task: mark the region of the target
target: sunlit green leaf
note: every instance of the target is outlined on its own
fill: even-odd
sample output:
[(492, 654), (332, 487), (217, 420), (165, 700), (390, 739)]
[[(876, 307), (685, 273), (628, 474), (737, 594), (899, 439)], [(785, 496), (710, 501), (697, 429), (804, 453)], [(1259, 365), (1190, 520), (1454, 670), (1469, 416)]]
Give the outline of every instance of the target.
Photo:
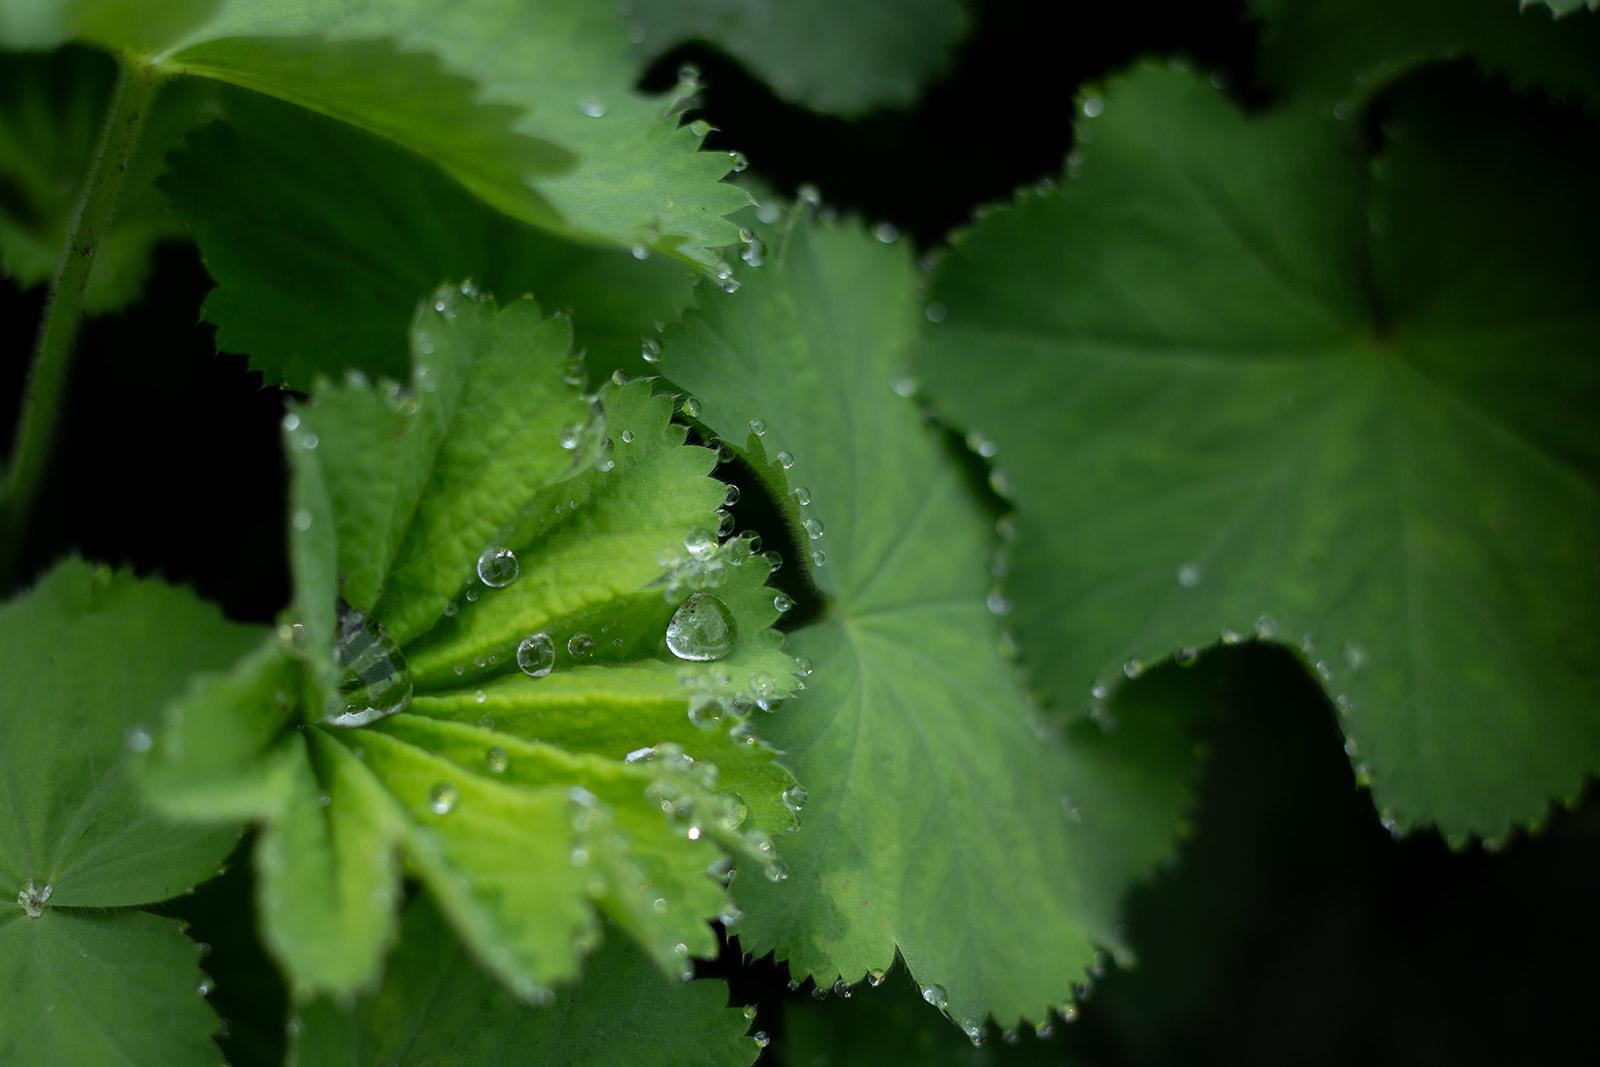
[[(766, 564), (740, 538), (718, 544), (718, 510), (727, 489), (709, 475), (716, 458), (669, 421), (674, 401), (642, 380), (583, 396), (584, 364), (571, 353), (571, 323), (522, 300), (501, 310), (466, 287), (446, 287), (424, 302), (410, 333), (415, 368), (409, 386), (323, 385), (285, 420), (285, 441), (295, 473), (290, 537), (298, 590), (279, 647), (267, 647), (173, 706), (149, 776), (161, 806), (189, 819), (251, 810), (268, 824), (257, 847), (266, 938), (303, 992), (370, 988), (392, 935), (401, 855), (482, 966), (525, 1000), (544, 1002), (598, 939), (602, 914), (673, 975), (716, 947), (708, 920), (732, 913), (721, 876), (734, 861), (752, 878), (783, 875), (770, 836), (793, 825), (781, 794), (794, 783), (744, 721), (759, 703), (770, 708), (798, 684), (770, 626), (777, 615)], [(714, 604), (729, 631), (720, 645), (669, 644), (669, 624), (689, 602)]]

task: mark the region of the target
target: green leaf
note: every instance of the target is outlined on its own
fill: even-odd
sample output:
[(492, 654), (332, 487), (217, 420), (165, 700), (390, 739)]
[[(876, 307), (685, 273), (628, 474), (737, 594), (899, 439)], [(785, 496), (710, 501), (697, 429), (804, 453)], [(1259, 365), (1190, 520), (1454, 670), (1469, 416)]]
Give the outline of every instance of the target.
[(291, 1064), (407, 1067), (493, 1065), (652, 1063), (668, 1067), (733, 1067), (753, 1062), (758, 1048), (744, 1033), (749, 1017), (726, 1006), (726, 986), (710, 979), (685, 983), (662, 975), (624, 938), (611, 935), (587, 962), (582, 981), (559, 993), (549, 1007), (531, 1008), (511, 997), (462, 950), (440, 914), (425, 897), (406, 909), (398, 948), (388, 964), (381, 989), (345, 1008), (326, 998), (304, 1005), (292, 1026)]
[(1262, 65), (1264, 79), (1279, 92), (1303, 102), (1335, 106), (1341, 116), (1411, 70), (1430, 62), (1465, 57), (1521, 87), (1532, 87), (1600, 111), (1600, 17), (1582, 15), (1556, 23), (1553, 13), (1516, 7), (1508, 0), (1251, 0), (1264, 22)]
[[(582, 240), (622, 246), (643, 245), (710, 271), (719, 263), (714, 248), (735, 242), (738, 231), (723, 217), (748, 202), (745, 193), (720, 181), (732, 164), (727, 154), (697, 152), (704, 131), (678, 126), (677, 98), (651, 99), (632, 91), (634, 72), (623, 27), (608, 6), (577, 0), (529, 5), (513, 0), (467, 0), (443, 8), (420, 0), (334, 0), (309, 6), (292, 0), (109, 4), (101, 0), (55, 5), (79, 37), (164, 71), (225, 82), (348, 122), (432, 160), (486, 203), (521, 220)], [(38, 36), (37, 27), (19, 26), (24, 41)]]
[(1588, 187), (1600, 152), (1592, 128), (1450, 76), (1396, 101), (1395, 139), (1368, 172), (1337, 124), (1294, 109), (1247, 120), (1222, 95), (1187, 75), (1147, 69), (1119, 80), (1081, 128), (1082, 164), (1062, 189), (995, 213), (959, 240), (937, 275), (923, 364), (939, 407), (997, 457), (1015, 497), (1019, 538), (1013, 560), (1016, 613), (1033, 674), (1061, 710), (1077, 713), (1154, 659), (1252, 633), (1294, 644), (1337, 704), (1357, 770), (1396, 826), (1433, 821), (1448, 834), (1496, 835), (1532, 819), (1599, 765), (1600, 600), (1592, 549), (1600, 535), (1600, 441), (1593, 418), (1597, 221)]
[(686, 40), (704, 40), (739, 60), (783, 97), (817, 110), (851, 116), (881, 107), (911, 105), (924, 84), (948, 63), (951, 53), (968, 26), (963, 0), (895, 0), (865, 5), (838, 0), (801, 0), (787, 3), (753, 4), (722, 0), (631, 0), (625, 13), (640, 54), (654, 60)]
[(140, 805), (127, 751), (149, 745), (146, 731), (164, 702), (182, 691), (191, 672), (213, 669), (232, 660), (259, 638), (259, 629), (226, 622), (216, 609), (183, 590), (70, 560), (53, 569), (33, 590), (0, 607), (0, 876), (8, 903), (0, 908), (0, 986), (8, 997), (0, 1018), (0, 1062), (180, 1065), (220, 1062), (209, 1036), (217, 1017), (196, 991), (202, 981), (196, 950), (175, 923), (139, 912), (102, 910), (164, 900), (213, 875), (238, 838), (237, 828), (194, 830), (159, 819)]
[(1600, 0), (1521, 0), (1521, 7), (1525, 8), (1542, 4), (1547, 7), (1558, 17), (1571, 13), (1585, 7), (1591, 11), (1600, 10)]
[[(790, 635), (793, 647), (816, 664), (807, 693), (773, 724), (771, 734), (811, 793), (799, 829), (785, 849), (795, 873), (789, 886), (735, 885), (749, 917), (736, 929), (747, 952), (777, 951), (795, 973), (827, 986), (890, 967), (898, 950), (931, 999), (968, 1027), (990, 1012), (1004, 1024), (1044, 1017), (1094, 959), (1096, 942), (1110, 944), (1122, 869), (1096, 869), (1096, 825), (1065, 817), (1081, 785), (1117, 792), (1110, 782), (1084, 782), (1077, 772), (1117, 762), (1073, 757), (1029, 707), (1001, 650), (1002, 626), (986, 604), (993, 525), (937, 430), (896, 394), (916, 336), (915, 276), (906, 249), (882, 245), (856, 230), (795, 222), (769, 240), (768, 265), (744, 273), (737, 297), (713, 296), (666, 337), (663, 371), (697, 398), (702, 421), (742, 452), (782, 504), (827, 604), (819, 621)], [(1129, 856), (1163, 851), (1180, 817), (1154, 782), (1116, 801), (1145, 814), (1154, 836), (1120, 843)], [(1086, 740), (1115, 744), (1133, 731)]]
[(57, 567), (31, 592), (0, 607), (0, 748), (0, 884), (11, 887), (48, 886), (51, 907), (112, 907), (162, 901), (213, 875), (237, 838), (237, 829), (198, 831), (172, 826), (141, 806), (126, 752), (154, 722), (160, 706), (181, 691), (190, 673), (226, 664), (258, 638), (259, 629), (226, 622), (217, 610), (185, 591), (71, 560)]
[(0, 913), (0, 988), (6, 990), (6, 1008), (0, 1015), (0, 1061), (9, 1063), (92, 1064), (114, 1067), (184, 1067), (221, 1064), (222, 1058), (208, 1035), (218, 1026), (218, 1018), (199, 991), (207, 983), (198, 965), (199, 953), (177, 922), (138, 911), (88, 912), (47, 907), (36, 919), (15, 908)]
[[(51, 55), (6, 55), (0, 58), (0, 249), (0, 272), (25, 289), (46, 283), (55, 270), (110, 95), (113, 72), (106, 58), (71, 48)], [(183, 225), (169, 213), (164, 199), (152, 186), (164, 154), (212, 107), (212, 91), (200, 82), (175, 87), (160, 98), (146, 124), (144, 136), (125, 182), (117, 221), (97, 250), (83, 304), (91, 315), (117, 310), (139, 297), (156, 243), (185, 237)]]
[(205, 315), (218, 325), (218, 348), (247, 353), (269, 381), (309, 390), (318, 374), (336, 376), (349, 369), (403, 380), (410, 372), (406, 334), (418, 295), (430, 291), (440, 275), (474, 276), (483, 290), (511, 298), (530, 292), (544, 305), (573, 311), (578, 342), (601, 374), (630, 362), (657, 320), (671, 319), (689, 300), (690, 274), (661, 256), (641, 262), (625, 251), (591, 249), (563, 241), (490, 210), (436, 168), (394, 147), (334, 123), (282, 105), (241, 97), (229, 101), (230, 123), (208, 126), (175, 155), (164, 187), (191, 228), (220, 287), (206, 300)]
[[(726, 487), (709, 476), (715, 453), (685, 444), (685, 429), (670, 422), (673, 399), (619, 379), (587, 398), (568, 320), (522, 300), (501, 310), (464, 285), (441, 289), (420, 308), (410, 334), (415, 369), (409, 386), (324, 383), (284, 421), (294, 480), (291, 543), (297, 593), (279, 640), (174, 704), (149, 775), (162, 808), (190, 819), (251, 810), (267, 824), (258, 847), (265, 937), (303, 994), (370, 988), (392, 936), (400, 855), (483, 967), (524, 1000), (547, 1001), (551, 985), (574, 976), (606, 917), (673, 975), (717, 947), (707, 919), (732, 914), (724, 883), (732, 861), (782, 878), (771, 835), (794, 824), (782, 795), (794, 782), (745, 722), (757, 702), (769, 708), (799, 685), (771, 627), (778, 614), (765, 562), (740, 538), (718, 545), (716, 530)], [(663, 635), (683, 602), (713, 596), (733, 631), (714, 659), (688, 661), (670, 652)]]

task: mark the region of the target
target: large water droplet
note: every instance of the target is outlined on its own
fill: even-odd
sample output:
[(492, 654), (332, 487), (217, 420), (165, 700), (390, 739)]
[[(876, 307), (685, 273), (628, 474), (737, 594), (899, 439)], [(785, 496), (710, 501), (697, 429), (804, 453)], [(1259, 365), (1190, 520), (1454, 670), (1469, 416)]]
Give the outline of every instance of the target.
[(342, 727), (361, 726), (404, 710), (408, 705), (413, 692), (413, 683), (404, 655), (386, 631), (353, 608), (340, 603), (335, 658), (341, 670), (340, 690), (344, 703), (343, 710), (323, 716), (323, 722)]
[(17, 901), (29, 918), (37, 918), (41, 916), (45, 906), (53, 892), (53, 885), (48, 882), (41, 884), (33, 880), (28, 880), (18, 893)]
[(548, 633), (542, 631), (526, 636), (518, 645), (516, 656), (519, 668), (526, 674), (532, 677), (543, 677), (550, 673), (555, 663), (556, 653), (554, 641)]
[(708, 593), (698, 592), (688, 597), (678, 608), (669, 622), (665, 638), (668, 649), (678, 658), (693, 661), (707, 661), (721, 658), (732, 650), (735, 633), (735, 623), (732, 613), (720, 599)]
[(949, 1002), (946, 991), (941, 985), (929, 983), (921, 986), (921, 993), (925, 1001), (939, 1010), (944, 1010)]
[(483, 584), (492, 588), (501, 588), (507, 586), (516, 579), (520, 571), (520, 565), (513, 550), (502, 546), (492, 546), (484, 550), (478, 559), (476, 569), (478, 575)]

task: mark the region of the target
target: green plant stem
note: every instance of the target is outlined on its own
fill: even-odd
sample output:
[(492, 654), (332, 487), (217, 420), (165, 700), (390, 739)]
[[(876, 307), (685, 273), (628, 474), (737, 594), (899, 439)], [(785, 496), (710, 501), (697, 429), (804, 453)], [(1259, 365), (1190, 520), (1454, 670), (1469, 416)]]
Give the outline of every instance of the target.
[(47, 302), (23, 402), (10, 464), (0, 491), (0, 589), (10, 587), (19, 560), (31, 510), (49, 454), (85, 292), (96, 254), (116, 215), (125, 178), (163, 76), (151, 67), (123, 62), (68, 231)]

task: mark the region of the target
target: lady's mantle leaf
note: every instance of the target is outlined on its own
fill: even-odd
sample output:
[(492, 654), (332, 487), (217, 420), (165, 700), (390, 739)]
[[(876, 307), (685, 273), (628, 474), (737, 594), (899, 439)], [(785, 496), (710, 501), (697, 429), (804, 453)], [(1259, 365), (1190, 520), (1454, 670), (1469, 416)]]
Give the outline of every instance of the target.
[[(1582, 14), (1558, 21), (1550, 11), (1518, 9), (1513, 0), (1251, 0), (1264, 22), (1262, 64), (1265, 81), (1296, 101), (1336, 106), (1340, 114), (1421, 65), (1446, 59), (1467, 58), (1521, 87), (1535, 87), (1600, 111), (1600, 15)], [(1572, 2), (1562, 11), (1551, 6), (1559, 14), (1575, 11), (1580, 3)]]
[[(373, 983), (392, 933), (401, 855), (481, 964), (524, 999), (544, 1000), (597, 941), (601, 914), (674, 974), (716, 946), (706, 920), (731, 913), (723, 881), (731, 862), (781, 878), (770, 835), (793, 824), (781, 794), (794, 783), (744, 721), (758, 703), (769, 708), (797, 687), (793, 663), (778, 648), (767, 564), (742, 540), (717, 542), (724, 486), (710, 477), (714, 453), (685, 445), (668, 397), (652, 395), (649, 381), (608, 385), (597, 398), (580, 392), (586, 368), (570, 354), (571, 324), (523, 300), (502, 310), (466, 287), (441, 289), (420, 309), (410, 337), (416, 367), (410, 386), (324, 385), (285, 419), (294, 479), (291, 545), (297, 598), (281, 639), (177, 702), (150, 772), (152, 792), (168, 810), (194, 818), (249, 812), (267, 822), (258, 851), (266, 937), (303, 990), (341, 993)], [(690, 600), (726, 628), (685, 635), (682, 605)]]
[(176, 829), (141, 805), (137, 785), (129, 777), (128, 747), (144, 744), (163, 704), (179, 692), (192, 671), (220, 668), (259, 639), (259, 629), (229, 623), (211, 606), (178, 589), (70, 561), (56, 568), (31, 593), (0, 607), (0, 781), (0, 884), (12, 895), (29, 883), (49, 887), (51, 907), (112, 907), (153, 903), (170, 897), (213, 875), (237, 837), (237, 833)]
[(46, 907), (36, 919), (15, 908), (0, 913), (0, 990), (5, 990), (5, 1008), (0, 1013), (0, 1063), (91, 1064), (115, 1067), (211, 1067), (222, 1060), (209, 1034), (218, 1027), (218, 1018), (202, 995), (209, 984), (198, 964), (198, 950), (175, 921), (136, 910), (106, 912)]
[(994, 441), (1016, 501), (1015, 603), (1030, 662), (1056, 703), (1075, 712), (1151, 660), (1253, 632), (1297, 645), (1337, 703), (1358, 772), (1401, 826), (1432, 820), (1448, 833), (1496, 834), (1537, 817), (1550, 797), (1571, 792), (1600, 762), (1600, 599), (1594, 553), (1600, 538), (1600, 435), (1596, 421), (1600, 217), (1591, 190), (1600, 147), (1582, 124), (1526, 110), (1454, 76), (1397, 105), (1394, 142), (1368, 175), (1336, 124), (1296, 110), (1247, 120), (1222, 95), (1185, 75), (1142, 70), (1085, 105), (1082, 169), (1059, 190), (994, 214), (959, 242), (937, 276), (925, 365), (941, 410)]
[(672, 1067), (736, 1067), (752, 1062), (759, 1048), (744, 1032), (750, 1020), (742, 1011), (726, 1007), (726, 986), (714, 981), (683, 982), (662, 975), (633, 945), (612, 933), (585, 964), (583, 981), (557, 994), (551, 1007), (537, 1010), (517, 1001), (480, 969), (451, 935), (446, 921), (425, 897), (409, 906), (401, 925), (400, 944), (386, 966), (382, 988), (344, 1008), (327, 998), (304, 1005), (294, 1026), (291, 1064), (313, 1067), (485, 1067), (502, 1064), (610, 1067), (614, 1064), (648, 1063)]
[(212, 876), (237, 839), (237, 828), (195, 831), (159, 820), (142, 806), (129, 774), (128, 749), (148, 746), (146, 728), (193, 671), (220, 668), (259, 638), (259, 630), (226, 622), (214, 608), (181, 590), (72, 561), (59, 565), (34, 590), (0, 607), (0, 866), (0, 986), (7, 1006), (0, 1013), (0, 1063), (214, 1064), (218, 1055), (208, 1036), (217, 1018), (195, 991), (202, 978), (195, 950), (174, 922), (137, 912), (107, 912), (103, 909), (158, 902)]
[[(726, 154), (697, 152), (702, 135), (677, 125), (674, 100), (647, 99), (631, 90), (634, 73), (623, 27), (609, 5), (573, 0), (528, 4), (515, 0), (464, 0), (444, 6), (417, 0), (325, 0), (314, 5), (288, 0), (142, 0), (136, 3), (58, 3), (59, 21), (78, 37), (166, 71), (226, 82), (349, 122), (431, 159), (486, 202), (518, 218), (578, 238), (628, 247), (639, 243), (707, 269), (716, 263), (714, 248), (734, 242), (737, 232), (723, 216), (746, 203), (745, 193), (720, 181), (731, 165)], [(36, 45), (39, 27), (24, 25), (14, 31)]]
[(821, 111), (851, 116), (882, 106), (911, 104), (924, 83), (945, 64), (967, 25), (964, 0), (884, 0), (866, 5), (843, 0), (792, 0), (782, 3), (749, 3), (738, 0), (626, 0), (624, 14), (640, 53), (656, 58), (686, 40), (699, 39), (714, 45), (747, 64), (781, 96)]
[(531, 292), (544, 306), (572, 310), (579, 344), (602, 374), (637, 357), (640, 337), (688, 303), (691, 277), (678, 263), (656, 255), (642, 262), (625, 250), (579, 247), (492, 211), (426, 161), (350, 128), (281, 104), (241, 95), (228, 101), (229, 121), (198, 132), (173, 159), (164, 187), (195, 235), (219, 288), (206, 300), (205, 315), (218, 325), (218, 348), (247, 354), (269, 380), (308, 390), (318, 374), (337, 376), (350, 369), (402, 379), (410, 373), (406, 335), (418, 294), (430, 290), (440, 276), (474, 276), (486, 290), (510, 296)]
[[(891, 967), (898, 949), (930, 1000), (969, 1027), (991, 1012), (1007, 1026), (1024, 1016), (1043, 1020), (1092, 962), (1095, 942), (1108, 943), (1126, 868), (1101, 866), (1099, 837), (1113, 825), (1101, 814), (1072, 821), (1075, 794), (1104, 787), (1127, 819), (1120, 853), (1147, 859), (1165, 848), (1180, 816), (1184, 777), (1152, 778), (1131, 792), (1097, 776), (1118, 761), (1081, 758), (1034, 719), (1001, 650), (1003, 631), (987, 600), (992, 527), (961, 466), (949, 460), (941, 435), (901, 396), (917, 320), (914, 271), (904, 248), (885, 247), (859, 232), (797, 223), (768, 241), (766, 266), (744, 272), (737, 297), (713, 296), (666, 337), (663, 371), (695, 395), (703, 422), (741, 450), (779, 497), (828, 604), (820, 621), (791, 635), (794, 647), (816, 663), (809, 690), (771, 730), (812, 796), (786, 852), (798, 883), (773, 891), (759, 883), (735, 885), (749, 916), (736, 930), (748, 951), (776, 950), (797, 977), (812, 975), (822, 987)], [(1186, 750), (1177, 731), (1159, 731), (1152, 748)], [(1131, 727), (1108, 740), (1144, 744), (1150, 739)]]

